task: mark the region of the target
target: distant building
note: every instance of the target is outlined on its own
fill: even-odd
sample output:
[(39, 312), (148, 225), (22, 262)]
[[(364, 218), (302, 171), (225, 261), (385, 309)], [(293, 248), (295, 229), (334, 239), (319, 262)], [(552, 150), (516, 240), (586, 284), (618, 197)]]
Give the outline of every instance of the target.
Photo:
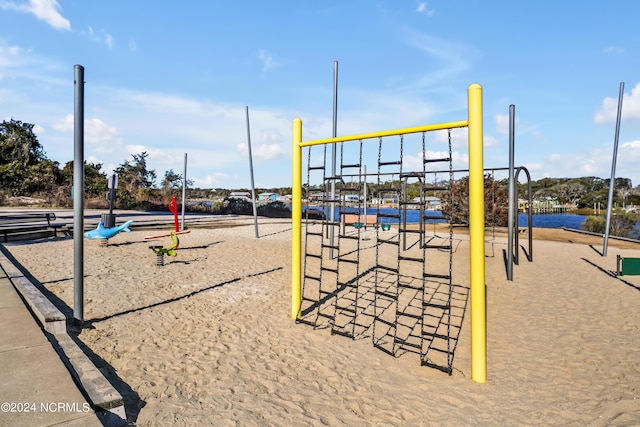
[(270, 193), (264, 192), (266, 193), (262, 193), (258, 194), (258, 201), (275, 201), (279, 200), (280, 196), (276, 193)]
[(238, 199), (251, 201), (250, 194), (251, 193), (245, 192), (231, 192), (228, 197), (230, 199)]

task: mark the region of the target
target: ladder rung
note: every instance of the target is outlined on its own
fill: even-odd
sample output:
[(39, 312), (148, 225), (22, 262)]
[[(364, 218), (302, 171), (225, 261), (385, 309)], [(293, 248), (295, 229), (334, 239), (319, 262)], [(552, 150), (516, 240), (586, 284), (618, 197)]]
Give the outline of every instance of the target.
[(321, 259), (322, 257), (322, 255), (316, 254), (307, 253), (306, 255), (305, 253), (305, 256), (313, 258), (316, 258)]
[(377, 216), (380, 218), (394, 218), (398, 219), (400, 218), (400, 214), (379, 213), (378, 213)]
[(321, 270), (324, 271), (335, 273), (337, 274), (338, 273), (337, 268), (323, 267), (325, 266), (321, 267)]
[(430, 163), (445, 162), (450, 162), (451, 160), (450, 156), (445, 158), (440, 158), (428, 159), (424, 159), (424, 164)]
[(434, 245), (426, 244), (422, 246), (424, 247), (422, 248), (429, 249), (434, 249), (449, 250), (453, 247), (450, 245)]
[(339, 248), (340, 247), (336, 245), (322, 244), (322, 248), (325, 248), (338, 250)]
[(309, 171), (314, 170), (324, 170), (325, 168), (325, 166), (310, 166), (308, 169)]
[(427, 215), (423, 215), (423, 219), (428, 220), (446, 220), (446, 218), (442, 216), (437, 215), (433, 215), (425, 214)]
[(356, 164), (347, 164), (341, 165), (342, 170), (343, 169), (348, 168), (358, 168), (362, 165), (358, 163)]
[(307, 275), (305, 273), (304, 278), (307, 279), (319, 281), (320, 281), (322, 280), (318, 277)]
[(329, 176), (325, 177), (325, 181), (333, 181), (338, 180), (342, 181), (342, 177), (338, 175), (339, 176)]
[(305, 234), (309, 235), (322, 237), (323, 236), (323, 232), (319, 231), (321, 232), (315, 232), (309, 231)]
[(385, 191), (392, 192), (399, 192), (400, 190), (400, 188), (396, 187), (378, 187), (377, 190), (378, 193)]
[(402, 161), (400, 160), (398, 161), (379, 161), (378, 164), (380, 166), (397, 165), (401, 165), (402, 163)]
[(400, 227), (399, 230), (402, 233), (419, 234), (424, 232), (418, 229), (407, 229)]
[(449, 189), (449, 187), (443, 186), (434, 186), (427, 185), (423, 186), (423, 191), (448, 191)]

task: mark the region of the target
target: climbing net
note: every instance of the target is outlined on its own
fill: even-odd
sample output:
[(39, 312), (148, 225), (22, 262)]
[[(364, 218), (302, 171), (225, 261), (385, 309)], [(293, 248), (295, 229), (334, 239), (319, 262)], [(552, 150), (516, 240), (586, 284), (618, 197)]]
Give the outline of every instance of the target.
[[(329, 328), (331, 333), (353, 338), (370, 338), (375, 347), (393, 356), (406, 352), (419, 353), (421, 363), (451, 373), (454, 355), (467, 302), (468, 288), (454, 285), (452, 280), (453, 230), (449, 223), (443, 236), (435, 224), (444, 220), (441, 213), (426, 208), (427, 197), (453, 191), (451, 129), (447, 129), (448, 151), (439, 158), (427, 158), (426, 132), (419, 132), (413, 146), (419, 145), (418, 168), (410, 168), (416, 161), (416, 155), (409, 160), (404, 155), (409, 135), (402, 134), (370, 141), (360, 139), (351, 143), (340, 142), (335, 170), (328, 160), (326, 144), (318, 156), (311, 146), (307, 152), (306, 197), (304, 235), (304, 256), (300, 322), (319, 328)], [(431, 166), (448, 164), (449, 181), (428, 185), (425, 178)], [(364, 148), (377, 146), (376, 171), (367, 175), (363, 159)], [(410, 184), (419, 191), (417, 196), (409, 197)], [(428, 233), (427, 223), (434, 223), (434, 233)], [(368, 184), (370, 188), (372, 207), (368, 206)]]

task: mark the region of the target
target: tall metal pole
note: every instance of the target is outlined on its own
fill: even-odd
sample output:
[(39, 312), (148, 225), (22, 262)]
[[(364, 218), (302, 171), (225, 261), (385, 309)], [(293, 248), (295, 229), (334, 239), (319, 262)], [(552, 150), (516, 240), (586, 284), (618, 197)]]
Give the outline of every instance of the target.
[(612, 163), (611, 174), (608, 198), (607, 212), (602, 257), (607, 255), (608, 242), (610, 225), (612, 210), (613, 197), (615, 181), (615, 174), (617, 155), (620, 125), (621, 117), (622, 105), (624, 90), (624, 82), (621, 82), (620, 85), (618, 107), (614, 141), (614, 145)]
[(183, 175), (182, 196), (182, 200), (181, 223), (181, 231), (184, 231), (185, 227), (185, 214), (186, 196), (187, 174), (187, 153), (185, 153), (184, 156), (184, 166)]
[[(330, 206), (330, 224), (335, 220), (335, 190), (336, 168), (336, 143), (331, 144), (331, 145), (332, 160), (331, 179), (331, 192), (330, 197), (331, 201)], [(333, 126), (332, 137), (337, 137), (337, 124), (338, 80), (338, 62), (337, 59), (334, 63), (333, 113)], [(335, 227), (331, 226), (329, 239), (330, 245), (329, 255), (332, 260), (334, 256), (333, 253)]]
[(249, 112), (248, 106), (246, 106), (246, 113), (247, 135), (248, 149), (250, 170), (251, 184), (251, 188), (253, 211), (254, 220), (255, 236), (257, 238), (259, 238), (256, 201), (254, 180), (254, 176), (252, 159), (251, 140), (250, 135)]
[(508, 194), (508, 242), (507, 265), (507, 279), (511, 281), (513, 280), (514, 239), (514, 226), (516, 211), (515, 207), (517, 202), (515, 199), (516, 191), (515, 192), (516, 185), (514, 177), (514, 158), (515, 136), (515, 107), (513, 104), (509, 106), (509, 160), (508, 183), (509, 187)]
[(73, 308), (74, 321), (78, 324), (83, 324), (84, 320), (84, 248), (83, 244), (84, 222), (84, 217), (83, 213), (84, 209), (84, 67), (80, 65), (74, 65), (74, 85), (75, 89), (74, 98), (74, 167), (73, 184), (74, 226), (73, 237), (74, 235), (74, 310)]

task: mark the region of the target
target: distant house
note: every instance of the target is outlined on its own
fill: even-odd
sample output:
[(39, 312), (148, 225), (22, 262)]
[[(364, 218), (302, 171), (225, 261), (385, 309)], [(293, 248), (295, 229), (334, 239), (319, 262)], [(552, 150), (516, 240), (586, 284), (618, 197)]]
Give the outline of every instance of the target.
[(239, 199), (251, 201), (250, 195), (250, 193), (246, 192), (231, 192), (228, 197), (230, 199)]
[(360, 196), (357, 194), (346, 194), (343, 196), (343, 200), (346, 202), (356, 203), (360, 201)]
[(262, 193), (258, 194), (258, 201), (275, 201), (279, 200), (280, 196), (276, 193), (270, 193), (264, 192), (266, 193)]
[(397, 194), (393, 193), (387, 193), (383, 195), (382, 203), (385, 204), (397, 204), (399, 200), (399, 198)]

